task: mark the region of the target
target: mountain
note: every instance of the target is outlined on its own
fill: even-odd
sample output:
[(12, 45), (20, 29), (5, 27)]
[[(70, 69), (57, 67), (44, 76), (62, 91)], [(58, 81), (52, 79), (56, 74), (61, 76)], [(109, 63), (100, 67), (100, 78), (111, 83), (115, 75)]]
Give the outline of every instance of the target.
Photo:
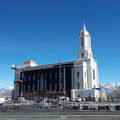
[(102, 88), (106, 89), (106, 93), (108, 98), (119, 99), (120, 99), (120, 83), (108, 83), (104, 84), (106, 83), (102, 84), (104, 83), (100, 84), (100, 88)]
[(1, 88), (0, 91), (0, 96), (12, 96), (12, 92), (14, 88), (13, 86), (8, 86), (10, 87)]
[(108, 90), (112, 90), (110, 91), (116, 90), (119, 86), (120, 88), (120, 83), (101, 83), (100, 86), (100, 88), (104, 88)]

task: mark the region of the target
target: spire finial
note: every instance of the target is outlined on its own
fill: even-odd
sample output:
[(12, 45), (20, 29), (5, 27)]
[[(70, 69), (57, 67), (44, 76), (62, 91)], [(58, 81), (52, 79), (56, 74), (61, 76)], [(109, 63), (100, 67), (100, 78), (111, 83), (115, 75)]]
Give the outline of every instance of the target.
[(83, 20), (83, 30), (86, 30), (85, 23)]

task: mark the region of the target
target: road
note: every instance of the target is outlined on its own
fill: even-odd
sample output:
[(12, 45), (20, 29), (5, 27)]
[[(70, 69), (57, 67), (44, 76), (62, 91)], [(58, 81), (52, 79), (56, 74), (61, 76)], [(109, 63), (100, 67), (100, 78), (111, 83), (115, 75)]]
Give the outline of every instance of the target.
[(0, 120), (120, 120), (120, 115), (0, 115)]

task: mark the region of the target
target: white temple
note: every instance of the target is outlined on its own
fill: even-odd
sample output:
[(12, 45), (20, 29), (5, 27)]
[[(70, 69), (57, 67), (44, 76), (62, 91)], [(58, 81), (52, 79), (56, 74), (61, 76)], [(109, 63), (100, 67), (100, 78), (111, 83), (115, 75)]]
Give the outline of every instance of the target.
[[(74, 97), (77, 98), (79, 96), (83, 98), (83, 97), (87, 97), (88, 99), (88, 94), (86, 93), (89, 93), (89, 97), (90, 96), (94, 98), (99, 97), (99, 93), (97, 89), (98, 88), (99, 88), (98, 72), (97, 65), (96, 61), (94, 60), (92, 51), (91, 46), (91, 37), (89, 33), (86, 29), (85, 24), (83, 24), (83, 29), (80, 33), (79, 38), (79, 47), (78, 54), (77, 58), (74, 63), (74, 80), (73, 85), (72, 94), (71, 94), (74, 99)], [(95, 95), (92, 94), (94, 93)]]

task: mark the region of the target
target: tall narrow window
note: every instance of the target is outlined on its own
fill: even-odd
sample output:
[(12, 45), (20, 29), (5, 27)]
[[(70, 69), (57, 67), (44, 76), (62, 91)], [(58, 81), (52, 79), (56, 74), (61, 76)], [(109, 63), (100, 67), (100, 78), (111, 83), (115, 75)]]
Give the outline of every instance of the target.
[(84, 38), (82, 38), (81, 41), (81, 46), (84, 46)]
[(47, 88), (47, 80), (45, 78), (45, 91)]
[(22, 79), (24, 79), (24, 73), (22, 73)]
[(79, 79), (79, 72), (77, 72), (77, 76)]
[(26, 75), (24, 78), (24, 81), (26, 81)]
[(33, 83), (32, 90), (36, 89), (35, 88), (34, 81)]
[(39, 80), (37, 80), (37, 90), (39, 90)]
[(63, 76), (63, 72), (61, 72), (61, 79)]
[(50, 79), (52, 79), (52, 73), (50, 73)]
[(84, 53), (81, 53), (81, 57), (84, 57)]
[(57, 82), (55, 82), (55, 89), (57, 92)]
[(86, 81), (85, 83), (85, 89), (86, 87)]
[(95, 81), (95, 70), (93, 70), (93, 78)]
[(52, 83), (50, 81), (49, 88), (51, 91), (52, 89)]
[(44, 80), (43, 75), (42, 73), (41, 76), (40, 83), (41, 81), (40, 85), (41, 83), (40, 89), (43, 90), (43, 78)]
[(33, 80), (35, 80), (35, 75), (33, 75)]
[(80, 83), (78, 81), (78, 89), (80, 89)]
[(24, 84), (24, 92), (26, 90), (26, 86)]
[(55, 74), (55, 79), (59, 78), (58, 77), (58, 74), (56, 72)]

